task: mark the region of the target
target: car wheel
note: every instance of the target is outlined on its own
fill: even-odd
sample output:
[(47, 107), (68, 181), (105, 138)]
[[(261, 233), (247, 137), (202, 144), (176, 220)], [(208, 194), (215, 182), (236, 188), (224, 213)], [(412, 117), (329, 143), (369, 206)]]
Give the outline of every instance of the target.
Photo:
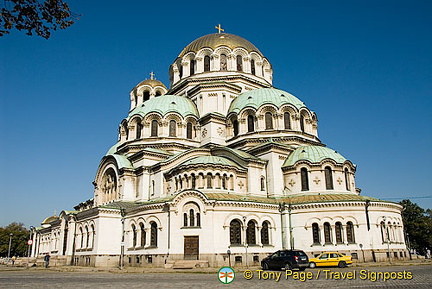
[(341, 261), (338, 263), (338, 267), (341, 268), (342, 268), (346, 267), (346, 262), (345, 261)]
[(306, 267), (301, 267), (300, 266), (299, 271), (305, 271)]
[(284, 270), (292, 270), (292, 265), (290, 263), (286, 263), (284, 267)]
[(310, 262), (309, 267), (311, 268), (315, 268), (316, 267), (316, 263), (314, 262)]
[(263, 270), (268, 270), (269, 269), (269, 265), (267, 263), (263, 263), (262, 266)]

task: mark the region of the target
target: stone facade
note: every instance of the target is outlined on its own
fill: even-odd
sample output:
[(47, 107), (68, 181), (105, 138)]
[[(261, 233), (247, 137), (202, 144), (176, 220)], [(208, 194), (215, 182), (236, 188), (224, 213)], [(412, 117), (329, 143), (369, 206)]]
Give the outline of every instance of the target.
[(310, 257), (324, 251), (336, 251), (349, 254), (360, 261), (386, 260), (390, 251), (390, 258), (405, 259), (407, 255), (400, 205), (361, 195), (355, 183), (356, 165), (325, 145), (318, 138), (317, 116), (297, 98), (287, 92), (272, 87), (273, 70), (269, 61), (254, 45), (241, 37), (225, 33), (214, 33), (197, 39), (184, 48), (170, 68), (171, 83), (169, 89), (153, 76), (137, 85), (130, 93), (131, 108), (126, 118), (119, 123), (119, 140), (101, 160), (94, 182), (94, 197), (76, 206), (73, 211), (62, 211), (60, 215), (47, 218), (33, 233), (32, 256), (37, 257), (49, 252), (58, 263), (104, 267), (127, 266), (167, 266), (181, 260), (195, 260), (201, 266), (221, 266), (230, 263), (235, 266), (257, 265), (263, 257), (279, 249), (290, 248), (303, 249)]

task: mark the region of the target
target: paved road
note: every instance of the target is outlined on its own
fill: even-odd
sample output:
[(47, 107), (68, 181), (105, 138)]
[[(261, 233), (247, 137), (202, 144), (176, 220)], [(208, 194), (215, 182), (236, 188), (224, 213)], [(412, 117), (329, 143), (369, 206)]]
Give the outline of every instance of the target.
[[(0, 271), (0, 288), (60, 288), (64, 289), (71, 288), (128, 288), (154, 288), (158, 289), (169, 288), (232, 288), (251, 289), (258, 288), (262, 289), (277, 288), (365, 288), (432, 288), (432, 265), (398, 267), (381, 267), (347, 268), (342, 269), (336, 268), (307, 269), (304, 276), (294, 275), (297, 271), (292, 271), (293, 275), (286, 276), (286, 272), (268, 271), (264, 273), (256, 270), (252, 270), (254, 277), (250, 280), (246, 280), (242, 272), (238, 272), (234, 281), (228, 285), (218, 282), (216, 269), (213, 274), (179, 273), (128, 273), (86, 272), (59, 272), (36, 270)], [(391, 272), (395, 272), (392, 276), (400, 279), (383, 281), (384, 276), (392, 278)], [(311, 280), (301, 281), (301, 277), (311, 277)], [(281, 273), (279, 281), (271, 278), (276, 277)], [(376, 277), (377, 281), (371, 281)]]

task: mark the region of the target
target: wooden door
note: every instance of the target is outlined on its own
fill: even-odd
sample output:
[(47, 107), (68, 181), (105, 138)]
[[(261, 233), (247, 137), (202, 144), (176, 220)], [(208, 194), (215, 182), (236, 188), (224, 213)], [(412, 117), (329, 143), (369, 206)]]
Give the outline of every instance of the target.
[(198, 260), (199, 258), (199, 236), (185, 236), (184, 239), (184, 259), (189, 260)]

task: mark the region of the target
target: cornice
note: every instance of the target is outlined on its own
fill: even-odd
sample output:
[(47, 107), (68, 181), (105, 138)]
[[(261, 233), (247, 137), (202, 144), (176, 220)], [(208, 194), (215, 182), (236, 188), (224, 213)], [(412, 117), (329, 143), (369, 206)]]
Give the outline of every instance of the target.
[(264, 137), (256, 138), (245, 138), (241, 137), (244, 135), (239, 135), (237, 136), (232, 138), (226, 141), (231, 143), (227, 145), (228, 147), (233, 148), (244, 147), (249, 144), (255, 144), (254, 147), (260, 144), (269, 142), (270, 138), (273, 142), (290, 143), (297, 143), (311, 145), (326, 146), (321, 143), (319, 139), (316, 140), (318, 141), (314, 141), (302, 138), (298, 136), (294, 136), (284, 137), (285, 136), (277, 137), (271, 137), (263, 138)]

